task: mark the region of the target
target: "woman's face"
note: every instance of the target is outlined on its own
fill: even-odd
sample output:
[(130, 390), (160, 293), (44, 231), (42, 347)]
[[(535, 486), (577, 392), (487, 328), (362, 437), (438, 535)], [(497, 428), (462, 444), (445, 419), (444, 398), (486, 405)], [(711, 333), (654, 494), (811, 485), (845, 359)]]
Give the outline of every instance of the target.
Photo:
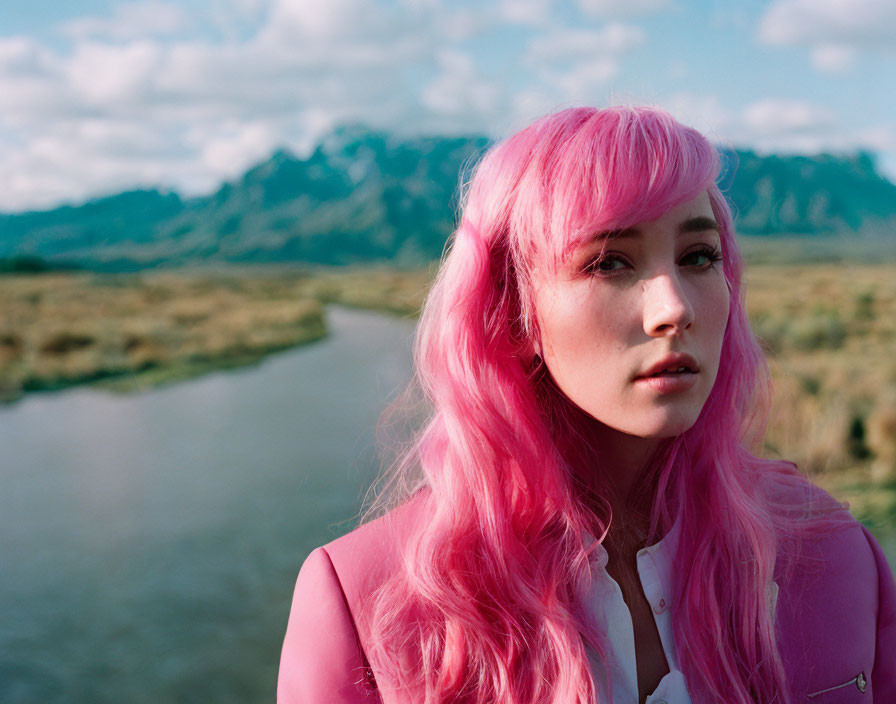
[(601, 423), (628, 434), (646, 438), (675, 437), (693, 426), (715, 382), (729, 309), (729, 291), (722, 271), (719, 231), (706, 191), (691, 200), (674, 207), (656, 220), (642, 223), (608, 237), (600, 235), (580, 248), (555, 272), (534, 273), (536, 313), (541, 333), (540, 352), (555, 382), (570, 400)]

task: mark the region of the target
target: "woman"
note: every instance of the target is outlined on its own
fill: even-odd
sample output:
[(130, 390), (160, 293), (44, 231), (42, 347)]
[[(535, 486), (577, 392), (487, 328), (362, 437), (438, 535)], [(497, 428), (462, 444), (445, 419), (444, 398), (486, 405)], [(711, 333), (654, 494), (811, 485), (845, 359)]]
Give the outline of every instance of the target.
[(544, 118), (488, 151), (475, 172), (458, 229), (423, 311), (416, 351), (417, 378), (432, 405), (432, 416), (393, 478), (399, 508), (310, 554), (300, 573), (280, 663), (280, 702), (564, 703), (612, 702), (803, 702), (896, 701), (896, 590), (889, 567), (874, 539), (828, 496), (805, 481), (789, 463), (757, 459), (748, 449), (760, 439), (769, 400), (767, 368), (744, 315), (740, 260), (728, 207), (717, 186), (719, 157), (707, 139), (658, 110), (639, 108), (574, 108)]

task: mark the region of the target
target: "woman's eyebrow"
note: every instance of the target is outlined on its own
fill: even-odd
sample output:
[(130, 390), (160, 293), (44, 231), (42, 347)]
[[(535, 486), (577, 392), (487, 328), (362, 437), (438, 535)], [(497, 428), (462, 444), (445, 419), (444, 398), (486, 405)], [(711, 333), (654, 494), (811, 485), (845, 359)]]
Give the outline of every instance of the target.
[(686, 233), (701, 232), (709, 230), (714, 230), (720, 233), (720, 226), (714, 219), (706, 216), (697, 216), (684, 221), (678, 226), (679, 233)]
[(593, 235), (590, 239), (591, 242), (603, 242), (607, 240), (612, 240), (635, 237), (640, 237), (643, 233), (636, 227), (628, 227), (630, 228), (601, 231)]
[[(713, 218), (706, 216), (697, 216), (687, 219), (680, 223), (678, 227), (679, 234), (702, 232), (709, 230), (720, 232), (720, 226)], [(590, 242), (602, 242), (607, 240), (611, 240), (640, 237), (643, 233), (636, 225), (628, 228), (602, 231), (597, 233), (590, 238)]]

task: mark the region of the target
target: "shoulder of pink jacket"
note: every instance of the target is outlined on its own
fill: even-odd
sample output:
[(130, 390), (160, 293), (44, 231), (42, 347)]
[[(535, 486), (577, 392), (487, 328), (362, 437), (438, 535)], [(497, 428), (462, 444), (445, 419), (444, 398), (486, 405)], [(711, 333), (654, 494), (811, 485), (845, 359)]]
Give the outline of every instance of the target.
[(401, 550), (409, 535), (413, 533), (413, 527), (424, 518), (428, 503), (426, 494), (421, 492), (383, 516), (360, 526), (356, 529), (324, 546), (339, 577), (349, 610), (360, 626), (361, 606), (369, 602), (369, 597), (400, 568)]
[(393, 702), (395, 692), (382, 690), (383, 683), (376, 683), (364, 650), (365, 637), (361, 610), (375, 590), (399, 568), (401, 544), (425, 510), (425, 495), (419, 494), (384, 516), (364, 524), (347, 534), (311, 552), (304, 562), (298, 576), (282, 651), (278, 682), (278, 704), (301, 704), (326, 701), (336, 704), (381, 704), (381, 695)]
[(876, 539), (871, 535), (867, 528), (862, 529), (871, 548), (876, 563), (878, 582), (878, 617), (875, 662), (872, 672), (872, 682), (877, 700), (896, 702), (896, 582), (893, 571)]
[(340, 582), (327, 551), (319, 547), (311, 553), (303, 564), (297, 580), (281, 655), (277, 689), (277, 704), (311, 704), (325, 701), (334, 704), (378, 704), (379, 697), (371, 685), (369, 672), (354, 623), (346, 603)]
[(830, 691), (836, 698), (829, 701), (852, 701), (849, 696), (857, 697), (873, 691), (876, 700), (896, 702), (896, 590), (891, 569), (877, 542), (861, 524), (850, 519), (837, 528), (804, 539), (786, 576), (780, 575), (775, 629), (780, 653), (794, 693), (798, 698)]

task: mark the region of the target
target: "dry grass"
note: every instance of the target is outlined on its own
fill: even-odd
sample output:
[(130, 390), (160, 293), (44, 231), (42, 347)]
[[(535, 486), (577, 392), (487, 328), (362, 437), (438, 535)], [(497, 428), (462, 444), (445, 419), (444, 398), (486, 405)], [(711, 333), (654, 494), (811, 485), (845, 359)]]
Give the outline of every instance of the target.
[(309, 291), (322, 302), (380, 311), (408, 317), (418, 317), (430, 284), (437, 270), (433, 267), (425, 270), (407, 271), (397, 271), (381, 269), (366, 269), (330, 270), (317, 273), (309, 284)]
[(793, 459), (815, 474), (861, 466), (880, 479), (896, 477), (896, 347), (896, 268), (891, 266), (851, 265), (842, 264), (807, 267), (754, 267), (748, 275), (748, 308), (753, 326), (766, 347), (776, 391), (767, 444), (770, 451)]
[(307, 291), (309, 277), (300, 275), (259, 277), (239, 275), (160, 273), (122, 276), (79, 274), (0, 277), (0, 396), (10, 400), (29, 390), (54, 389), (86, 382), (101, 382), (122, 389), (138, 389), (192, 376), (212, 368), (254, 362), (271, 351), (318, 339), (326, 334), (323, 305)]
[(764, 344), (775, 384), (775, 395), (766, 444), (766, 453), (795, 461), (834, 495), (851, 503), (854, 513), (869, 525), (892, 526), (896, 520), (896, 298), (896, 266), (840, 263), (805, 266), (753, 266), (747, 278), (748, 308), (754, 329)]

